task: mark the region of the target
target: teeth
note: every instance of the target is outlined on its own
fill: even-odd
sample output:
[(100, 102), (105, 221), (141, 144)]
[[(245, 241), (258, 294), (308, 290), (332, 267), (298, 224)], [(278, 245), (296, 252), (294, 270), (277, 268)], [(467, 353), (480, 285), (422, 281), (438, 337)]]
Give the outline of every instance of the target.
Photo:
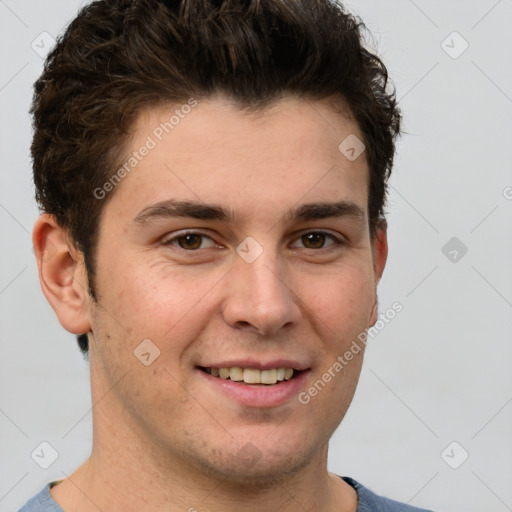
[(252, 384), (257, 384), (261, 383), (261, 371), (258, 369), (253, 369), (247, 368), (243, 370), (243, 380), (245, 383)]
[(234, 367), (229, 369), (229, 376), (232, 381), (241, 381), (243, 380), (244, 370), (238, 367)]
[(277, 381), (277, 371), (276, 369), (272, 369), (270, 370), (262, 370), (261, 373), (261, 383), (266, 384), (275, 384)]
[(281, 368), (262, 370), (250, 368), (231, 367), (233, 368), (207, 368), (207, 371), (213, 376), (238, 382), (242, 381), (248, 384), (264, 384), (271, 385), (281, 381), (288, 380), (292, 378), (294, 370), (291, 368)]

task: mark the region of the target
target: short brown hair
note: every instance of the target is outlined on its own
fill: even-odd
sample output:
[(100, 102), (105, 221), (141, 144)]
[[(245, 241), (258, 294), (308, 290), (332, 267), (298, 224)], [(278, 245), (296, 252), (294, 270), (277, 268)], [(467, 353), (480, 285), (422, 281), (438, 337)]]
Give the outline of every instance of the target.
[[(118, 165), (123, 145), (127, 140), (136, 117), (142, 109), (164, 103), (185, 102), (192, 97), (199, 100), (221, 92), (242, 108), (263, 109), (288, 93), (315, 100), (337, 95), (346, 100), (363, 134), (370, 177), (368, 204), (370, 230), (373, 235), (384, 214), (388, 179), (392, 169), (396, 138), (400, 133), (400, 116), (394, 89), (388, 90), (388, 73), (381, 60), (364, 47), (362, 20), (348, 13), (336, 0), (98, 0), (84, 7), (71, 23), (46, 60), (43, 73), (36, 83), (32, 108), (34, 133), (31, 149), (37, 200), (43, 211), (54, 215), (59, 225), (68, 230), (76, 246), (83, 254), (89, 280), (89, 293), (94, 301), (95, 250), (101, 212), (112, 193), (101, 201), (92, 192), (106, 182)], [(79, 346), (84, 355), (88, 352), (87, 336), (78, 336)]]

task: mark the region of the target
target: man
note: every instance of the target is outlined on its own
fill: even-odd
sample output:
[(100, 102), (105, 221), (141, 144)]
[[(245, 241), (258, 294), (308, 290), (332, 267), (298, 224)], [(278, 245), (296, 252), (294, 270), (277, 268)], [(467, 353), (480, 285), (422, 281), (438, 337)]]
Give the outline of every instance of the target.
[(392, 168), (395, 138), (400, 134), (400, 114), (382, 62), (362, 46), (361, 23), (330, 0), (168, 0), (104, 0), (85, 6), (49, 56), (42, 76), (35, 85), (33, 158), (36, 195), (43, 211), (34, 228), (33, 238), (42, 289), (64, 328), (77, 335), (80, 347), (90, 360), (94, 436), (91, 456), (67, 479), (50, 483), (20, 511), (111, 512), (126, 511), (284, 511), (298, 510), (332, 512), (421, 510), (378, 496), (355, 480), (327, 472), (327, 443), (351, 404), (363, 360), (365, 332), (378, 320), (377, 287), (387, 259), (385, 205), (386, 183)]

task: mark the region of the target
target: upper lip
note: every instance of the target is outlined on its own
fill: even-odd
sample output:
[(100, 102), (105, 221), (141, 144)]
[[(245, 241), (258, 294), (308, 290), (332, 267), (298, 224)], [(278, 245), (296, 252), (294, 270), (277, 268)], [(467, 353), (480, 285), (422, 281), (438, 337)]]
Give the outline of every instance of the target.
[(291, 368), (300, 371), (309, 369), (308, 365), (300, 362), (288, 359), (277, 359), (264, 362), (249, 358), (250, 359), (240, 359), (210, 363), (201, 364), (198, 366), (205, 368), (231, 368), (235, 367), (246, 368), (251, 368), (263, 370), (278, 368)]

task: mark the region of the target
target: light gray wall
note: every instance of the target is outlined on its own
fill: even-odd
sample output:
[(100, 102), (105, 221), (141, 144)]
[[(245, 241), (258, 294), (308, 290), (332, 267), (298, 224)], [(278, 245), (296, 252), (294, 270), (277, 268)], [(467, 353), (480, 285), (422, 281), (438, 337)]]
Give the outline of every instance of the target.
[[(512, 169), (512, 34), (512, 1), (416, 0), (362, 0), (345, 4), (365, 20), (396, 84), (408, 134), (400, 141), (391, 187), (389, 222), (390, 257), (380, 288), (381, 311), (398, 300), (404, 309), (370, 342), (358, 390), (350, 410), (331, 442), (330, 470), (354, 477), (377, 492), (443, 512), (512, 511), (512, 371), (512, 264)], [(79, 354), (74, 337), (62, 329), (40, 291), (30, 235), (37, 211), (33, 197), (29, 151), (31, 132), (28, 111), (32, 84), (42, 70), (42, 60), (30, 45), (41, 44), (41, 32), (57, 36), (83, 2), (64, 0), (0, 0), (0, 120), (1, 168), (0, 209), (2, 260), (0, 267), (0, 313), (2, 332), (0, 368), (0, 511), (12, 512), (47, 483), (70, 473), (88, 456), (92, 438), (88, 367)], [(59, 458), (46, 471), (36, 464), (30, 454), (45, 440), (58, 450)], [(457, 31), (470, 46), (456, 59), (465, 42), (452, 32)], [(449, 467), (460, 464), (466, 451), (470, 457), (456, 469)], [(442, 249), (453, 236), (457, 245)], [(462, 258), (461, 243), (468, 249)]]

